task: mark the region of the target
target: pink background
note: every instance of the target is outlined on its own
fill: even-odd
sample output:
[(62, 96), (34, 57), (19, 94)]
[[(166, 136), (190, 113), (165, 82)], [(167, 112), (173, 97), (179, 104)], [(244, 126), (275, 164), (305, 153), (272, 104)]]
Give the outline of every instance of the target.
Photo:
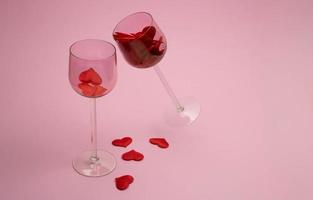
[[(238, 0), (158, 1), (136, 0), (131, 1), (119, 0), (110, 1), (100, 0), (28, 0), (0, 0), (0, 48), (1, 90), (0, 107), (1, 111), (0, 158), (0, 198), (4, 200), (29, 199), (75, 199), (79, 200), (94, 199), (144, 199), (251, 200), (313, 200), (313, 18), (313, 0)], [(113, 153), (118, 157), (126, 150), (111, 146), (112, 139), (128, 135), (133, 137), (134, 142), (127, 150), (135, 149), (145, 154), (145, 160), (138, 163), (123, 161), (119, 158), (116, 170), (110, 175), (100, 178), (87, 178), (79, 175), (72, 169), (71, 160), (81, 151), (88, 147), (89, 133), (89, 101), (73, 92), (68, 80), (68, 46), (75, 41), (87, 38), (98, 38), (113, 42), (111, 34), (116, 23), (125, 16), (136, 11), (148, 11), (152, 14), (168, 38), (168, 52), (160, 64), (170, 83), (179, 96), (196, 96), (202, 105), (201, 117), (192, 126), (185, 128), (173, 128), (166, 126), (162, 118), (162, 110), (171, 103), (153, 70), (141, 70), (129, 67), (118, 52), (118, 81), (115, 89), (108, 95), (98, 100), (99, 145)], [(114, 187), (114, 178), (124, 174), (133, 174), (135, 181), (128, 190), (121, 192)], [(166, 150), (159, 149), (147, 143), (148, 137), (165, 136), (172, 146)]]

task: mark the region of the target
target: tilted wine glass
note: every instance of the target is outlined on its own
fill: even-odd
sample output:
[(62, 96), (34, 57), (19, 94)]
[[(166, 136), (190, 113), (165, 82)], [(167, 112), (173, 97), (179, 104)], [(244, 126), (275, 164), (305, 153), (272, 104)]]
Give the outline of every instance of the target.
[(127, 62), (134, 67), (143, 69), (153, 67), (172, 101), (175, 106), (175, 111), (171, 110), (166, 113), (166, 119), (169, 124), (174, 125), (180, 125), (189, 124), (196, 120), (200, 112), (200, 104), (195, 99), (190, 97), (181, 99), (178, 99), (158, 65), (157, 65), (166, 53), (167, 47), (167, 42), (165, 36), (150, 14), (145, 12), (138, 12), (130, 15), (121, 20), (116, 26), (113, 32), (113, 37)]
[(114, 46), (106, 41), (94, 39), (87, 39), (85, 40), (78, 41), (71, 45), (70, 49), (69, 68), (69, 80), (72, 87), (79, 95), (90, 98), (91, 110), (91, 149), (80, 154), (77, 158), (73, 160), (73, 167), (78, 173), (82, 175), (96, 177), (105, 175), (113, 171), (116, 165), (116, 161), (113, 155), (106, 151), (97, 149), (97, 132), (96, 109), (96, 99), (109, 93), (114, 87), (117, 79), (116, 58), (116, 51)]

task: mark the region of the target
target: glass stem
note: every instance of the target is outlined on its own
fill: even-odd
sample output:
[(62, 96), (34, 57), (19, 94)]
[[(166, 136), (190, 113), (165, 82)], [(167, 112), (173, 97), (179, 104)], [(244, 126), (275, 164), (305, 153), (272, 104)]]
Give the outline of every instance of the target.
[(182, 112), (184, 109), (184, 108), (180, 103), (177, 97), (171, 88), (163, 73), (159, 67), (160, 66), (156, 65), (153, 67), (158, 76), (167, 92), (172, 101), (176, 108), (178, 112)]
[(91, 98), (90, 101), (91, 119), (91, 149), (92, 153), (90, 159), (90, 160), (94, 162), (98, 160), (99, 160), (97, 153), (97, 129), (96, 112), (96, 98)]

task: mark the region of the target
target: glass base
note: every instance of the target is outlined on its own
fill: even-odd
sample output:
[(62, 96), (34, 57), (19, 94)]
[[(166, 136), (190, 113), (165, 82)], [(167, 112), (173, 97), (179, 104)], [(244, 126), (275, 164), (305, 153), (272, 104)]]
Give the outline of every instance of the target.
[(72, 165), (73, 163), (73, 168), (81, 175), (91, 177), (97, 177), (106, 175), (110, 173), (115, 169), (116, 165), (116, 161), (114, 157), (111, 153), (102, 150), (98, 150), (97, 153), (97, 157), (93, 157), (93, 151), (86, 151), (81, 154), (75, 159), (73, 160)]
[(195, 121), (198, 117), (200, 113), (201, 107), (199, 103), (192, 97), (186, 97), (178, 100), (180, 101), (180, 104), (184, 107), (175, 109), (174, 107), (168, 109), (165, 113), (165, 120), (168, 125), (173, 126), (184, 126), (189, 125)]

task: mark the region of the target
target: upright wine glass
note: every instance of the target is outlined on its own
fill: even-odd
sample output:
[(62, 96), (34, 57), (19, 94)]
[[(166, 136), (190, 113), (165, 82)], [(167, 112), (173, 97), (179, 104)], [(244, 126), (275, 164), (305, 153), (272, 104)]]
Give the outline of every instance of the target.
[(174, 125), (184, 125), (189, 124), (195, 121), (199, 115), (200, 111), (200, 105), (193, 97), (178, 99), (161, 70), (157, 65), (166, 53), (167, 47), (167, 42), (165, 36), (150, 14), (145, 12), (137, 12), (126, 17), (117, 24), (113, 32), (113, 37), (127, 62), (134, 67), (142, 69), (153, 67), (161, 81), (173, 103), (176, 109), (170, 110), (166, 113), (166, 119), (169, 124)]
[(96, 177), (105, 175), (113, 171), (116, 165), (116, 161), (113, 155), (106, 151), (97, 149), (97, 133), (96, 110), (96, 99), (109, 93), (114, 87), (117, 79), (116, 58), (116, 51), (113, 45), (105, 41), (94, 39), (87, 39), (85, 40), (78, 41), (71, 45), (70, 49), (69, 68), (69, 80), (72, 87), (77, 93), (85, 97), (90, 98), (91, 110), (91, 149), (84, 152), (73, 160), (73, 167), (79, 174), (87, 176)]

